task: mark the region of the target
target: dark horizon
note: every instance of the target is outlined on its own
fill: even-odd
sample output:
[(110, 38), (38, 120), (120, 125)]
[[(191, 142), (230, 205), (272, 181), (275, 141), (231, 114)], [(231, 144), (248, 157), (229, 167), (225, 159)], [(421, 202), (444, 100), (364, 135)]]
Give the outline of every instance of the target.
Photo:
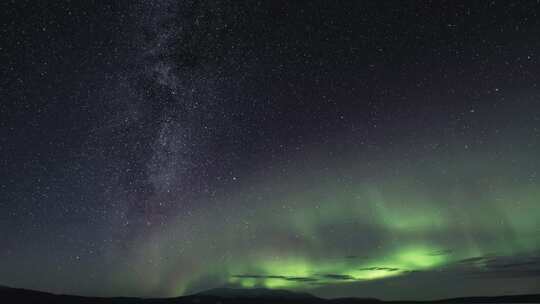
[(191, 303), (212, 303), (216, 301), (228, 303), (250, 303), (255, 300), (259, 303), (271, 302), (290, 303), (344, 303), (480, 303), (484, 304), (491, 303), (537, 303), (540, 299), (540, 294), (527, 294), (480, 296), (459, 297), (440, 299), (425, 300), (405, 299), (388, 301), (383, 299), (364, 297), (326, 298), (317, 297), (307, 293), (292, 292), (287, 290), (281, 290), (258, 288), (217, 288), (187, 295), (176, 297), (157, 298), (133, 297), (89, 297), (77, 295), (57, 294), (39, 291), (15, 288), (0, 285), (0, 300), (16, 301), (20, 303), (33, 303), (37, 301), (55, 301), (55, 303), (97, 303), (101, 302), (106, 303), (137, 303), (155, 300), (165, 304), (167, 300), (173, 303), (180, 303), (184, 302)]
[(539, 1), (301, 1), (143, 1), (20, 1), (2, 3), (0, 120), (0, 285), (59, 293), (92, 296), (174, 297), (219, 287), (284, 289), (324, 297), (370, 297), (388, 300), (453, 298), (461, 296), (540, 293), (540, 5)]

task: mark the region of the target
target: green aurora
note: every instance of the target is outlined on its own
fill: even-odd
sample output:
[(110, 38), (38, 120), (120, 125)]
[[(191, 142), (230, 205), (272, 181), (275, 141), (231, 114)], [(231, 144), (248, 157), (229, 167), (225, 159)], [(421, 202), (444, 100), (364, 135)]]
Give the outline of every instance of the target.
[(540, 294), (540, 1), (202, 1), (5, 1), (2, 35), (2, 99), (0, 107), (0, 286), (93, 297), (177, 297), (216, 288), (266, 288), (305, 292), (324, 298), (356, 297), (389, 300), (423, 300), (472, 296)]
[[(159, 271), (147, 270), (156, 274), (155, 280), (144, 286), (151, 289), (174, 276), (174, 282), (165, 293), (169, 295), (187, 294), (217, 285), (248, 288), (255, 287), (302, 290), (325, 296), (324, 287), (359, 286), (399, 279), (412, 280), (421, 274), (438, 273), (462, 274), (481, 273), (488, 275), (499, 260), (535, 258), (540, 248), (538, 229), (540, 187), (526, 176), (537, 163), (533, 156), (520, 155), (519, 161), (495, 166), (488, 160), (477, 158), (472, 153), (467, 155), (469, 162), (457, 157), (426, 161), (421, 160), (405, 163), (374, 164), (361, 174), (359, 167), (335, 164), (317, 167), (315, 159), (307, 160), (312, 168), (305, 170), (294, 168), (299, 176), (277, 177), (271, 180), (254, 176), (246, 179), (234, 196), (220, 197), (224, 205), (229, 200), (252, 207), (223, 212), (217, 204), (213, 212), (196, 213), (188, 219), (179, 217), (173, 229), (156, 235), (140, 259), (162, 259), (163, 264)], [(194, 232), (200, 237), (196, 239), (182, 238), (194, 227), (206, 227)], [(189, 269), (189, 276), (177, 275)], [(178, 259), (178, 249), (182, 252), (183, 259)], [(322, 169), (326, 171), (324, 178), (320, 178)], [(184, 251), (181, 244), (189, 244)]]

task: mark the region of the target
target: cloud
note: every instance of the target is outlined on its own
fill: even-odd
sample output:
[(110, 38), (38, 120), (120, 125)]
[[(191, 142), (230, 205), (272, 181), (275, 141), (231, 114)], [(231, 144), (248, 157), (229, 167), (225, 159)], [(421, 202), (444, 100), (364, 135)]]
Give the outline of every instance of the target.
[(476, 275), (498, 277), (540, 277), (540, 256), (498, 256), (496, 257), (484, 257), (476, 260), (482, 262), (482, 267), (480, 268), (474, 267), (468, 274)]
[(445, 249), (447, 250), (442, 250), (433, 252), (428, 254), (430, 256), (439, 256), (448, 255), (452, 253), (453, 251), (449, 249)]
[(388, 267), (369, 267), (365, 268), (361, 268), (358, 270), (367, 271), (379, 270), (392, 271), (396, 271), (400, 270), (400, 268)]
[[(540, 277), (540, 255), (527, 255), (503, 256), (490, 254), (490, 255), (472, 257), (458, 260), (443, 267), (435, 269), (418, 270), (384, 266), (375, 266), (356, 269), (362, 271), (376, 271), (397, 272), (403, 275), (398, 277), (407, 277), (413, 280), (429, 280), (432, 276), (457, 279), (458, 278), (472, 280), (474, 282), (488, 278), (498, 279), (499, 278), (530, 278), (534, 280)], [(356, 278), (350, 275), (335, 273), (320, 273), (308, 276), (300, 277), (295, 277), (283, 275), (238, 274), (233, 276), (234, 278), (269, 279), (277, 279), (301, 283), (318, 287), (331, 286), (342, 283), (360, 283), (365, 284), (366, 280)], [(450, 254), (451, 251), (447, 250), (433, 253), (437, 255)]]
[[(477, 256), (471, 257), (459, 260), (453, 263), (448, 265), (442, 269), (437, 270), (438, 274), (444, 273), (466, 277), (491, 278), (519, 278), (528, 277), (533, 278), (540, 277), (540, 255), (527, 255), (525, 254), (512, 256), (508, 256), (489, 254), (491, 255)], [(428, 273), (433, 271), (424, 271)]]
[(485, 261), (489, 259), (491, 257), (485, 256), (476, 256), (478, 257), (473, 257), (460, 260), (457, 262), (460, 263), (464, 264), (471, 263), (477, 263)]
[(325, 274), (321, 275), (321, 276), (328, 279), (343, 280), (355, 280), (355, 278), (354, 277), (349, 275), (333, 274)]
[(327, 280), (346, 281), (350, 281), (357, 280), (353, 276), (340, 274), (318, 274), (313, 276), (305, 277), (296, 277), (281, 275), (269, 275), (247, 274), (239, 274), (231, 276), (234, 278), (249, 279), (279, 279), (289, 281), (297, 282), (314, 283), (327, 284), (327, 282), (320, 282)]
[(521, 268), (519, 267), (538, 265), (540, 264), (538, 261), (530, 261), (528, 262), (519, 262), (507, 264), (491, 265), (491, 268), (500, 268), (504, 269), (513, 268)]
[(231, 277), (236, 278), (283, 278), (285, 277), (279, 276), (269, 276), (263, 275), (245, 274), (242, 274), (238, 275), (234, 275)]
[(313, 282), (318, 281), (318, 279), (313, 277), (295, 277), (280, 275), (267, 275), (245, 274), (240, 274), (238, 275), (234, 275), (231, 277), (236, 278), (242, 278), (263, 279), (280, 279), (288, 281), (303, 282)]
[(306, 282), (317, 282), (318, 280), (318, 279), (311, 277), (288, 277), (285, 279), (289, 281)]

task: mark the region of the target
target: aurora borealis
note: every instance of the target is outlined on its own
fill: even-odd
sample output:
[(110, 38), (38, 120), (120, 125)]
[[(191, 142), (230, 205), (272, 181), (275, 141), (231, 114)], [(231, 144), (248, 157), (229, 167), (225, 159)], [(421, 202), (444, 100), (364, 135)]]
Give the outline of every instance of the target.
[[(503, 282), (514, 275), (535, 287), (536, 275), (522, 277), (520, 272), (536, 265), (539, 241), (537, 220), (540, 215), (536, 203), (538, 188), (526, 174), (516, 180), (530, 166), (533, 159), (524, 157), (513, 165), (499, 165), (486, 171), (470, 172), (474, 168), (487, 168), (491, 162), (483, 160), (471, 161), (476, 153), (472, 152), (467, 161), (453, 157), (437, 160), (418, 160), (405, 165), (393, 164), (392, 169), (399, 168), (402, 174), (389, 176), (384, 172), (361, 173), (377, 177), (369, 181), (357, 176), (361, 171), (348, 163), (337, 172), (327, 172), (321, 180), (319, 168), (312, 168), (313, 172), (302, 171), (301, 176), (284, 179), (275, 177), (270, 185), (248, 181), (240, 196), (231, 197), (226, 203), (245, 202), (254, 207), (247, 210), (234, 210), (225, 214), (220, 210), (210, 214), (206, 211), (201, 222), (211, 220), (212, 225), (205, 227), (205, 235), (216, 236), (210, 241), (220, 253), (205, 252), (209, 239), (194, 241), (194, 254), (203, 254), (205, 261), (218, 261), (207, 274), (204, 269), (196, 283), (178, 281), (173, 290), (183, 291), (199, 284), (207, 289), (217, 282), (226, 282), (234, 286), (318, 290), (325, 291), (328, 286), (361, 284), (370, 281), (376, 282), (391, 278), (403, 280), (432, 275), (443, 276), (460, 275), (468, 284), (498, 278)], [(173, 229), (160, 235), (157, 255), (170, 254), (168, 244), (174, 243), (176, 231), (186, 229), (179, 218)], [(446, 176), (429, 170), (438, 162), (440, 170), (449, 170)], [(335, 182), (345, 175), (348, 180)], [(306, 178), (310, 181), (308, 185), (301, 185)], [(331, 168), (337, 169), (340, 165), (333, 164)], [(285, 179), (287, 183), (275, 183)]]
[(68, 2), (17, 1), (6, 5), (3, 31), (9, 43), (3, 48), (0, 116), (0, 285), (90, 296), (173, 297), (221, 287), (285, 289), (306, 292), (323, 297), (374, 297), (382, 299), (430, 299), (463, 296), (540, 293), (540, 21), (538, 1), (450, 2), (402, 1), (298, 1), (163, 1)]

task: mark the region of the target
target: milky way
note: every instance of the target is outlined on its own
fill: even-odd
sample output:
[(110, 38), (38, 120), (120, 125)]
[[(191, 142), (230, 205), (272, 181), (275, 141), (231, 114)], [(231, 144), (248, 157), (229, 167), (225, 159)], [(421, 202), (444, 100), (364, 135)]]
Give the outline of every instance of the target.
[(18, 1), (3, 8), (3, 35), (10, 42), (3, 48), (0, 116), (0, 284), (70, 294), (109, 296), (177, 296), (216, 287), (259, 287), (300, 290), (326, 297), (431, 298), (540, 292), (540, 156), (540, 27), (537, 1), (478, 2), (473, 4), (422, 1), (345, 3), (272, 1), (172, 1), (96, 3), (38, 3)]

